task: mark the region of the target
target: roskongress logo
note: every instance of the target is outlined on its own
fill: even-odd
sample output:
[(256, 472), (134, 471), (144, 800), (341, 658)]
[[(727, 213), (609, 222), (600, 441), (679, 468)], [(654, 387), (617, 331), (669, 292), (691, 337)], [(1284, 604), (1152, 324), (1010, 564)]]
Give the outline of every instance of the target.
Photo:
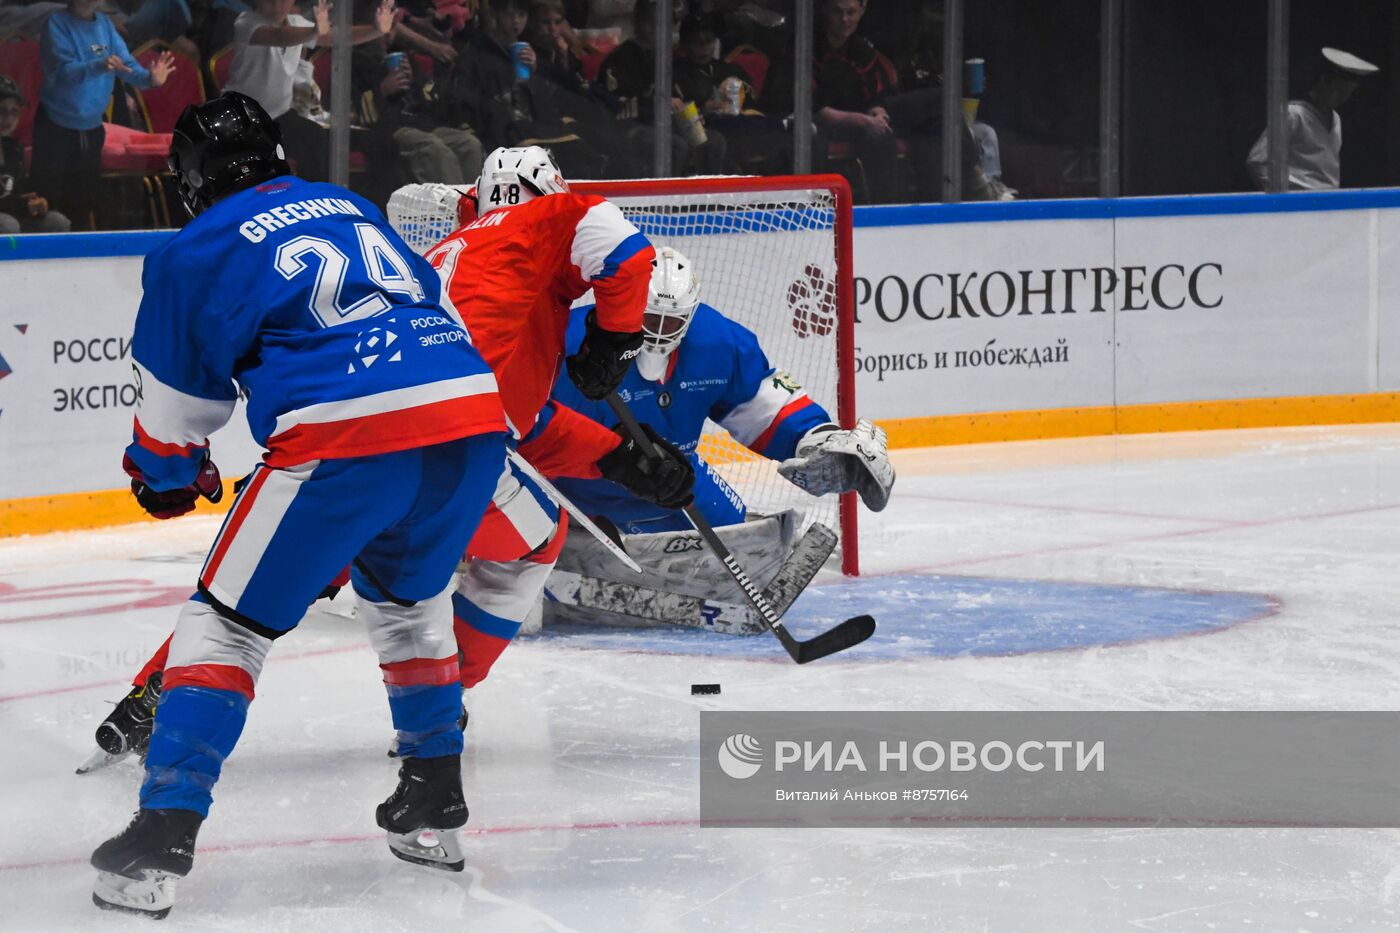
[(761, 746), (757, 739), (748, 734), (738, 733), (730, 736), (721, 746), (717, 754), (720, 767), (729, 777), (740, 780), (750, 778), (759, 771), (763, 762), (763, 754)]

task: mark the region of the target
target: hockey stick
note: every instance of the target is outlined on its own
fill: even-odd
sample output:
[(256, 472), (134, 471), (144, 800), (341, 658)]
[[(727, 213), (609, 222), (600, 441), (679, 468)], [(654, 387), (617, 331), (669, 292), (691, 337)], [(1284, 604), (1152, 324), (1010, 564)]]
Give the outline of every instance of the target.
[[(783, 625), (778, 614), (748, 577), (697, 507), (693, 503), (683, 508), (685, 515), (738, 584), (767, 627), (778, 639), (796, 663), (804, 664), (849, 648), (866, 640), (875, 631), (876, 623), (871, 615), (862, 615), (849, 618), (831, 629), (804, 641), (794, 638)], [(615, 391), (606, 396), (608, 404), (625, 429), (647, 457), (657, 457), (656, 449), (635, 418)]]
[(530, 478), (538, 484), (548, 497), (567, 512), (579, 524), (593, 535), (610, 553), (631, 570), (637, 573), (642, 573), (642, 569), (626, 552), (619, 544), (610, 537), (559, 491), (552, 483), (547, 480), (521, 455), (516, 450), (507, 448), (508, 458)]

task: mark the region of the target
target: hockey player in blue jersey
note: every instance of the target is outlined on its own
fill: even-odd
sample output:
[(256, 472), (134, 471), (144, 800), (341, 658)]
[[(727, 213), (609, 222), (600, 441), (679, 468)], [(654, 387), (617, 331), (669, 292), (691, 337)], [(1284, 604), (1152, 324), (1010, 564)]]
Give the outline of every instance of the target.
[[(782, 461), (778, 472), (813, 496), (855, 490), (869, 509), (883, 510), (894, 480), (884, 431), (863, 419), (851, 430), (842, 430), (825, 410), (785, 373), (770, 364), (755, 335), (700, 299), (700, 277), (688, 259), (672, 247), (657, 250), (644, 319), (642, 351), (617, 391), (635, 415), (689, 456), (695, 470), (694, 501), (714, 527), (737, 524), (745, 519), (746, 507), (739, 495), (695, 452), (707, 417), (725, 428), (737, 442), (770, 459)], [(682, 513), (653, 506), (607, 480), (559, 479), (559, 489), (588, 514), (606, 517), (628, 534), (686, 530), (691, 526)], [(554, 388), (557, 401), (610, 427), (617, 423), (606, 403), (587, 401), (562, 373)], [(587, 306), (574, 310), (568, 337), (570, 350), (581, 340)]]
[(240, 735), (265, 657), (275, 640), (294, 627), (320, 590), (352, 561), (357, 608), (379, 657), (403, 761), (398, 788), (375, 813), (396, 856), (459, 871), (464, 863), (454, 833), (468, 818), (460, 779), (460, 695), (450, 599), (453, 573), (503, 473), (506, 423), (494, 376), (476, 351), (432, 268), (401, 241), (373, 205), (343, 189), (291, 177), (275, 122), (250, 98), (232, 93), (185, 109), (176, 125), (169, 162), (193, 221), (145, 260), (142, 300), (132, 344), (140, 399), (125, 462), (138, 503), (156, 517), (169, 517), (222, 494), (218, 471), (209, 458), (207, 436), (227, 422), (242, 394), (252, 435), (267, 448), (220, 530), (175, 628), (135, 819), (94, 852), (97, 905), (163, 917), (173, 904), (175, 879), (187, 874), (221, 767)]

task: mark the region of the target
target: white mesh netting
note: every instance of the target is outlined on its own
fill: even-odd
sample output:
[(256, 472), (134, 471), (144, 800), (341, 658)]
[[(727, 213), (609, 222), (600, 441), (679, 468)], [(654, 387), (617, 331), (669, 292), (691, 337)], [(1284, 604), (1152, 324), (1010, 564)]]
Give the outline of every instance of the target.
[[(776, 191), (685, 191), (683, 183), (668, 182), (665, 192), (609, 197), (654, 244), (674, 246), (693, 261), (702, 280), (702, 300), (755, 333), (773, 366), (790, 374), (836, 419), (839, 375), (837, 348), (837, 246), (835, 198), (831, 190), (799, 188)], [(753, 511), (770, 512), (788, 508), (803, 509), (807, 522), (821, 521), (845, 537), (852, 530), (840, 527), (836, 495), (813, 499), (777, 475), (776, 464), (738, 444), (720, 427), (707, 421), (699, 452), (728, 479)], [(442, 185), (410, 185), (395, 192), (388, 205), (389, 221), (413, 248), (423, 253), (453, 230), (457, 222), (458, 190)]]

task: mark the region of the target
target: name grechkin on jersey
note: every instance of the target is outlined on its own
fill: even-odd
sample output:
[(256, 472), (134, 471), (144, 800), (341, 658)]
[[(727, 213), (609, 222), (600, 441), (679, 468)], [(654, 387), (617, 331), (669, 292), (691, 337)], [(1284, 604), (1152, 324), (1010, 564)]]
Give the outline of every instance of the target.
[(364, 216), (363, 212), (347, 198), (323, 197), (293, 201), (256, 214), (238, 227), (240, 234), (252, 243), (261, 243), (270, 233), (306, 220), (338, 214)]

